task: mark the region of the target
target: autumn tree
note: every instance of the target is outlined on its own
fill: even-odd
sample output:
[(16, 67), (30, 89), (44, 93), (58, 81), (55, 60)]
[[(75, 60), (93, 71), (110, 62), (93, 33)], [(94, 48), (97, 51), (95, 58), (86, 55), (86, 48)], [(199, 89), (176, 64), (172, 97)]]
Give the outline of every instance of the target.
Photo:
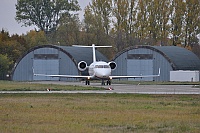
[(197, 44), (199, 39), (198, 40), (197, 36), (200, 32), (199, 27), (200, 29), (200, 17), (199, 19), (200, 13), (200, 1), (194, 0), (175, 0), (173, 1), (172, 2), (172, 9), (173, 9), (171, 13), (171, 32), (173, 41), (173, 45), (182, 44), (186, 47), (189, 45), (192, 45), (190, 46)]
[(14, 64), (13, 64), (21, 56), (25, 49), (24, 46), (24, 44), (21, 44), (23, 39), (23, 38), (18, 37), (20, 36), (12, 35), (10, 38), (9, 32), (6, 31), (2, 29), (2, 31), (0, 33), (0, 79), (5, 79), (6, 75), (10, 73)]
[(4, 55), (0, 54), (0, 78), (1, 80), (6, 78), (6, 75), (11, 73), (10, 72), (9, 70), (11, 70), (10, 67), (11, 63), (12, 65), (12, 60), (11, 62), (7, 55)]
[(171, 28), (170, 32), (172, 35), (172, 37), (173, 45), (182, 44), (180, 43), (184, 40), (182, 40), (184, 36), (183, 34), (184, 20), (185, 8), (185, 2), (182, 0), (173, 0), (172, 2), (171, 9), (170, 22), (171, 24), (170, 28)]
[(76, 16), (70, 17), (66, 16), (64, 17), (63, 17), (61, 21), (62, 21), (56, 32), (56, 34), (54, 38), (53, 37), (54, 43), (55, 44), (61, 45), (65, 45), (69, 46), (73, 44), (82, 44), (81, 38), (80, 35), (81, 26), (79, 18)]
[[(163, 45), (168, 45), (180, 43), (185, 45), (198, 43), (198, 39), (197, 36), (200, 32), (199, 27), (200, 27), (199, 16), (199, 1), (193, 0), (167, 0), (163, 1), (159, 0), (110, 0), (109, 3), (105, 4), (105, 0), (93, 0), (92, 3), (85, 8), (85, 16), (84, 22), (87, 35), (89, 41), (95, 42), (102, 43), (101, 39), (103, 34), (101, 32), (105, 32), (107, 35), (115, 40), (116, 51), (119, 51), (124, 48), (129, 46), (141, 44), (156, 45), (156, 44)], [(107, 11), (106, 19), (102, 18), (104, 11)], [(105, 27), (104, 20), (107, 20), (109, 28)], [(106, 33), (104, 29), (107, 29)]]
[(112, 0), (93, 0), (91, 4), (88, 5), (85, 9), (85, 15), (84, 13), (85, 18), (84, 20), (85, 28), (86, 32), (90, 34), (92, 31), (95, 35), (95, 36), (97, 44), (101, 44), (104, 43), (105, 45), (105, 42), (102, 42), (106, 37), (109, 33), (110, 29), (111, 19), (110, 19), (112, 11)]
[(18, 23), (23, 23), (23, 26), (29, 26), (33, 25), (37, 26), (40, 30), (47, 32), (51, 31), (55, 31), (58, 26), (59, 22), (63, 15), (71, 15), (70, 11), (76, 11), (80, 10), (80, 8), (77, 0), (18, 0), (16, 6), (16, 19)]
[(0, 54), (6, 54), (7, 50), (6, 52), (6, 47), (7, 47), (5, 42), (9, 40), (10, 37), (8, 32), (3, 29), (2, 30), (0, 34)]
[(145, 39), (148, 35), (149, 34), (148, 31), (148, 9), (150, 0), (139, 0), (136, 9), (137, 7), (136, 25), (135, 25), (137, 29), (136, 32), (136, 37), (140, 39), (141, 40)]
[[(86, 44), (88, 45), (92, 45), (90, 44), (94, 43), (97, 45), (113, 45), (113, 40), (111, 36), (109, 36), (112, 22), (111, 18), (112, 16), (112, 0), (92, 0), (92, 3), (88, 5), (85, 9), (84, 20), (84, 30), (86, 34)], [(99, 50), (108, 57), (112, 56), (112, 52), (104, 49)]]
[(20, 55), (27, 51), (29, 48), (27, 43), (24, 37), (24, 35), (13, 34), (10, 38), (10, 40), (18, 42), (15, 44), (18, 44), (17, 48), (20, 52)]
[[(115, 30), (116, 34), (116, 43), (117, 51), (126, 47), (128, 43), (128, 38), (130, 30), (129, 26), (132, 26), (130, 25), (129, 24), (129, 17), (131, 17), (133, 16), (130, 16), (129, 11), (130, 7), (129, 0), (114, 0), (113, 15), (114, 16), (116, 21), (114, 23), (114, 27), (116, 31)], [(131, 4), (133, 4), (132, 1)]]
[(186, 45), (184, 46), (191, 45), (198, 43), (197, 35), (200, 33), (200, 1), (198, 0), (186, 0), (185, 3), (185, 13), (184, 15), (185, 19), (184, 28), (183, 26), (184, 32), (184, 45)]
[(27, 33), (27, 34), (23, 36), (27, 44), (27, 50), (33, 47), (41, 45), (44, 45), (48, 43), (47, 39), (45, 35), (44, 31), (37, 31), (39, 32), (32, 30), (31, 31)]
[[(24, 41), (24, 44), (21, 44), (23, 41), (20, 43), (19, 38), (21, 37), (15, 36), (14, 38), (14, 34), (11, 38), (9, 34), (9, 33), (3, 30), (2, 30), (0, 34), (0, 54), (4, 55), (8, 55), (7, 56), (11, 61), (15, 62), (22, 54), (23, 53), (25, 52), (25, 46), (24, 48), (25, 43)], [(23, 40), (22, 37), (21, 39)]]
[(171, 13), (170, 6), (170, 1), (168, 0), (163, 1), (157, 0), (151, 0), (153, 1), (149, 2), (148, 11), (148, 26), (150, 37), (154, 39), (152, 40), (155, 40), (155, 42), (159, 41), (162, 43), (159, 45), (167, 45), (166, 42), (167, 37), (168, 39), (169, 31), (169, 17)]
[(90, 45), (97, 42), (96, 40), (95, 33), (95, 24), (94, 20), (95, 22), (95, 17), (92, 13), (92, 8), (91, 10), (90, 5), (88, 5), (87, 7), (86, 5), (84, 16), (84, 28), (86, 41), (85, 39), (85, 45)]
[(127, 41), (128, 39), (127, 43), (131, 46), (134, 45), (134, 40), (136, 39), (135, 35), (136, 37), (136, 15), (137, 11), (136, 7), (137, 3), (137, 0), (131, 0), (129, 3), (128, 17), (127, 28), (127, 34), (128, 32)]

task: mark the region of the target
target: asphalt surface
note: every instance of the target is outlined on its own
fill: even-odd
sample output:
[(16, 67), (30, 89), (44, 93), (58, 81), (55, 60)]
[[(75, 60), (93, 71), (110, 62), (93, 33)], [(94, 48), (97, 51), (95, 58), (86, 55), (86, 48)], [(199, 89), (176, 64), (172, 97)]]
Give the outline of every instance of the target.
[[(100, 93), (98, 94), (105, 93), (117, 93), (121, 94), (125, 93), (142, 94), (200, 94), (200, 88), (193, 85), (139, 85), (121, 84), (113, 84), (109, 86), (102, 86), (101, 83), (92, 83), (92, 81), (90, 86), (98, 87), (102, 87), (106, 89), (104, 90), (91, 90), (73, 91), (1, 91), (0, 93)], [(67, 82), (49, 81), (43, 81), (41, 82), (31, 82), (31, 83), (50, 84), (71, 85), (84, 86), (85, 86), (85, 83), (81, 82)]]

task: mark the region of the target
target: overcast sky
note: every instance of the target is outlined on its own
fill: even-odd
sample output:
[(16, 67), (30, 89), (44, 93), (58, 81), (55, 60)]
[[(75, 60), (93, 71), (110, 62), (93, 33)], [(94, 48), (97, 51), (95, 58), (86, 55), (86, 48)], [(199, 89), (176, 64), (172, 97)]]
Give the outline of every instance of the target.
[[(1, 0), (0, 3), (0, 30), (1, 32), (2, 28), (6, 30), (11, 34), (9, 35), (16, 34), (16, 33), (20, 35), (23, 33), (26, 34), (26, 32), (30, 31), (30, 30), (35, 28), (33, 27), (21, 27), (22, 23), (18, 24), (15, 19), (16, 12), (15, 5), (17, 2), (17, 0)], [(79, 14), (80, 14), (80, 18), (83, 18), (83, 11), (86, 5), (88, 5), (91, 0), (78, 0), (79, 4), (80, 5), (82, 10)]]

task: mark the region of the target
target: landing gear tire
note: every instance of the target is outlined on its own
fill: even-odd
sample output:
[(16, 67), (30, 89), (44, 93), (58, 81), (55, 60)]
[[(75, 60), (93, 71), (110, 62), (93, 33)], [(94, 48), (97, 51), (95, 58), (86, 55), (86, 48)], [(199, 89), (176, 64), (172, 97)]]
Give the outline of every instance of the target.
[(105, 85), (105, 83), (103, 79), (101, 85)]
[(85, 85), (90, 85), (90, 81), (88, 80), (86, 80)]
[(111, 85), (111, 81), (109, 79), (107, 82), (107, 85)]

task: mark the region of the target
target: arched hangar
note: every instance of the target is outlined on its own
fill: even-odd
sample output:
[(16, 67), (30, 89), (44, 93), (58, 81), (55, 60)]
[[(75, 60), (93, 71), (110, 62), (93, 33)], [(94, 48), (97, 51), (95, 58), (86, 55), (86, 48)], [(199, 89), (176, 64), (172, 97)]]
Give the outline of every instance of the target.
[[(46, 80), (57, 80), (66, 81), (75, 80), (77, 79), (68, 78), (52, 77), (34, 76), (33, 73), (33, 68), (35, 73), (41, 74), (45, 74), (66, 75), (88, 75), (87, 71), (80, 72), (77, 66), (79, 62), (84, 61), (89, 65), (91, 64), (93, 60), (92, 55), (92, 48), (87, 48), (75, 47), (67, 46), (45, 45), (41, 45), (43, 46), (38, 46), (31, 49), (20, 58), (16, 63), (13, 69), (12, 74), (12, 80), (17, 81), (25, 81)], [(97, 60), (109, 61), (108, 60), (103, 54), (102, 54), (98, 51), (96, 49), (96, 54)]]
[(160, 77), (147, 78), (139, 79), (127, 79), (130, 80), (134, 80), (138, 81), (142, 80), (147, 81), (170, 81), (170, 71), (183, 70), (189, 70), (193, 71), (195, 70), (199, 71), (200, 69), (200, 59), (192, 52), (184, 48), (173, 46), (139, 46), (135, 47), (130, 47), (121, 52), (117, 54), (114, 60), (117, 63), (117, 67), (115, 71), (113, 71), (113, 75), (154, 75), (158, 73), (159, 67), (161, 71), (161, 73)]

